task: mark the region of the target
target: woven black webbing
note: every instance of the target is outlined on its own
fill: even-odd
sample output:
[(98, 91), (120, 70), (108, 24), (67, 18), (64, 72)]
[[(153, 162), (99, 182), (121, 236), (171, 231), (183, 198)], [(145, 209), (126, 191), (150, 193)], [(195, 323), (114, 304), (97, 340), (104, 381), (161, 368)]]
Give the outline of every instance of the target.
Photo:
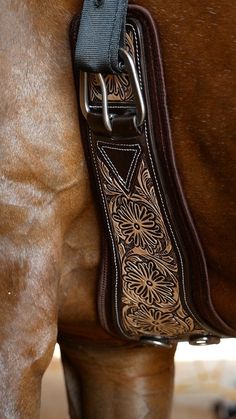
[(118, 54), (119, 48), (124, 46), (124, 35), (127, 10), (128, 0), (84, 0), (75, 53), (75, 57), (76, 65), (84, 71), (95, 72), (111, 73), (119, 71)]

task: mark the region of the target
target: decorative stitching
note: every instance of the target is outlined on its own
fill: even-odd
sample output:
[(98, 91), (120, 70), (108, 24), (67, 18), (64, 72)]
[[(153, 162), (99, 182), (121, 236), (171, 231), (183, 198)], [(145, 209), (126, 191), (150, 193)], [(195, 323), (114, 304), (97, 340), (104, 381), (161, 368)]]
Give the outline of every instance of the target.
[[(184, 297), (185, 303), (191, 315), (192, 315), (196, 322), (197, 322), (197, 320), (194, 314), (189, 306), (187, 302), (187, 298), (184, 280), (185, 275), (184, 270), (184, 266), (181, 252), (174, 234), (173, 229), (168, 216), (163, 199), (159, 184), (159, 182), (156, 175), (155, 168), (150, 149), (149, 138), (148, 140), (147, 130), (147, 126), (146, 121), (144, 121), (145, 131), (146, 145), (147, 143), (148, 152), (152, 167), (153, 172), (156, 182), (159, 194), (161, 200), (162, 208), (165, 214), (171, 233), (173, 239), (179, 256), (181, 268), (181, 276), (182, 286)], [(138, 72), (140, 84), (142, 82), (141, 71), (140, 60), (136, 30), (133, 25), (130, 24), (134, 31), (134, 34), (136, 46), (136, 50), (138, 65)], [(167, 111), (166, 99), (165, 95), (163, 95), (163, 96), (164, 105), (166, 109)]]
[[(195, 320), (197, 324), (199, 322), (189, 306), (186, 293), (185, 284), (184, 278), (185, 278), (183, 258), (174, 233), (167, 213), (161, 192), (158, 180), (156, 175), (155, 168), (151, 154), (149, 141), (147, 133), (147, 128), (146, 121), (144, 122), (145, 130), (145, 134), (148, 151), (149, 156), (151, 163), (154, 175), (157, 185), (162, 205), (162, 207), (166, 217), (171, 233), (173, 239), (179, 256), (181, 268), (181, 278), (183, 294), (185, 303), (187, 308), (189, 312)], [(140, 82), (141, 80), (140, 59), (139, 54), (137, 38), (136, 31), (134, 27), (133, 28), (135, 37), (136, 45), (137, 60), (139, 64), (139, 65), (138, 73), (139, 77)], [(162, 93), (162, 99), (164, 104), (165, 112), (169, 112), (167, 110), (166, 95)], [(161, 67), (158, 71), (161, 71), (161, 76), (163, 79), (162, 69)], [(149, 33), (149, 29), (147, 25), (145, 25), (147, 29)], [(169, 126), (167, 126), (168, 131), (170, 136), (169, 127)], [(159, 56), (159, 63), (161, 57)], [(162, 131), (161, 134), (162, 136)], [(159, 54), (159, 50), (158, 53)]]
[[(100, 146), (101, 142), (97, 142), (97, 146), (104, 158), (107, 163), (112, 169), (115, 174), (116, 174), (119, 181), (127, 191), (129, 191), (131, 182), (135, 171), (137, 167), (139, 157), (141, 153), (141, 148), (139, 144), (129, 145), (131, 146), (126, 146), (125, 144), (121, 144), (118, 146), (110, 146), (110, 144), (107, 145), (103, 143)], [(116, 168), (108, 157), (104, 150), (104, 149), (108, 149), (122, 151), (134, 151), (135, 153), (130, 166), (125, 182), (123, 179), (119, 174), (119, 173)], [(124, 147), (126, 148), (122, 148), (122, 146)], [(129, 148), (132, 147), (133, 145), (133, 148)]]
[(116, 246), (119, 257), (120, 274), (122, 278), (122, 300), (123, 323), (125, 328), (132, 336), (152, 334), (169, 335), (175, 336), (190, 333), (196, 328), (193, 321), (187, 312), (182, 307), (179, 293), (178, 276), (178, 266), (175, 252), (162, 215), (152, 180), (145, 160), (142, 160), (137, 178), (132, 193), (127, 194), (123, 193), (114, 177), (110, 177), (109, 170), (105, 164), (98, 160), (100, 171), (103, 178), (102, 182), (105, 193), (109, 215), (112, 222)]
[(119, 274), (117, 263), (116, 255), (116, 251), (113, 237), (110, 225), (110, 221), (108, 213), (101, 183), (100, 178), (100, 177), (97, 165), (95, 153), (93, 147), (91, 130), (89, 128), (89, 135), (90, 145), (92, 153), (92, 157), (94, 162), (95, 170), (97, 175), (97, 179), (101, 195), (103, 207), (104, 207), (105, 214), (107, 221), (107, 225), (109, 233), (111, 240), (113, 256), (114, 256), (115, 274), (115, 303), (116, 317), (118, 325), (123, 335), (130, 339), (130, 336), (126, 334), (123, 328), (120, 323), (120, 320), (118, 306), (118, 272)]
[[(93, 159), (97, 176), (100, 191), (102, 199), (102, 203), (105, 211), (105, 217), (106, 217), (109, 234), (111, 238), (112, 248), (113, 253), (114, 257), (115, 271), (115, 308), (117, 316), (117, 320), (119, 327), (126, 336), (128, 337), (124, 331), (123, 326), (121, 326), (118, 307), (118, 291), (119, 271), (117, 263), (116, 252), (116, 245), (114, 241), (111, 228), (111, 224), (110, 217), (108, 211), (106, 199), (101, 182), (98, 168), (93, 146), (91, 132), (90, 130), (89, 135)], [(159, 183), (156, 173), (154, 164), (151, 153), (147, 125), (145, 120), (145, 137), (149, 159), (150, 159), (151, 165), (157, 188), (160, 199), (160, 203), (169, 227), (171, 236), (175, 244), (176, 249), (179, 256), (180, 264), (181, 280), (182, 280), (184, 295), (185, 303), (186, 301), (186, 294), (184, 286), (184, 266), (181, 252), (165, 207), (165, 205)], [(142, 85), (142, 75), (140, 65), (140, 61), (136, 31), (136, 29), (130, 24), (134, 32), (135, 41), (137, 58), (138, 72), (140, 83)], [(195, 318), (192, 312), (187, 305), (189, 312), (192, 316), (194, 320)], [(100, 150), (107, 163), (110, 165), (104, 155), (103, 150)], [(125, 151), (128, 149), (119, 148), (123, 151)], [(136, 168), (132, 167), (132, 174), (135, 169)], [(109, 148), (114, 149), (116, 147), (111, 147), (109, 144)], [(116, 172), (116, 169), (111, 161), (111, 163)], [(125, 146), (125, 144), (122, 144), (121, 147)], [(132, 152), (134, 150), (131, 148)], [(137, 165), (137, 160), (135, 164)]]

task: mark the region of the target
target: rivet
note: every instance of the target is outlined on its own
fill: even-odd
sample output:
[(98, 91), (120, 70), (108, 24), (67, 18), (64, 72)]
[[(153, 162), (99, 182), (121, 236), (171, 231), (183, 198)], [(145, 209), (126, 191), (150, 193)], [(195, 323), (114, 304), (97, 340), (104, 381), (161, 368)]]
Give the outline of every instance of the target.
[(94, 0), (94, 3), (97, 8), (99, 8), (101, 5), (102, 7), (102, 5), (104, 2), (104, 0)]
[(218, 336), (206, 335), (194, 335), (189, 338), (189, 344), (195, 346), (205, 346), (213, 344), (218, 344), (220, 343), (220, 339)]
[(151, 336), (152, 337), (141, 337), (140, 340), (144, 345), (148, 345), (153, 346), (167, 348), (172, 348), (173, 346), (173, 344), (168, 338)]

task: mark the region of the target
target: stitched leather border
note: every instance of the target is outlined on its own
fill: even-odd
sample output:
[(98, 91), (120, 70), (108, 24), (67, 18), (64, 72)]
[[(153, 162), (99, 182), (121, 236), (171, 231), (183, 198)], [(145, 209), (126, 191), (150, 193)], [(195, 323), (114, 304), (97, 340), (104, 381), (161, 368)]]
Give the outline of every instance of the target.
[[(172, 239), (182, 279), (179, 283), (180, 296), (183, 307), (195, 321), (192, 330), (194, 334), (199, 328), (198, 323), (211, 332), (231, 335), (235, 332), (225, 324), (215, 311), (211, 301), (206, 266), (202, 249), (195, 229), (192, 222), (183, 194), (176, 169), (171, 140), (166, 101), (163, 72), (161, 61), (159, 43), (155, 25), (148, 12), (143, 8), (133, 5), (130, 9), (130, 23), (135, 26), (138, 36), (138, 47), (141, 52), (138, 61), (142, 73), (143, 83), (147, 86), (146, 103), (149, 109), (145, 130), (146, 148), (151, 176), (155, 181), (155, 189), (162, 202), (162, 212), (167, 222), (167, 232)], [(112, 331), (117, 331), (127, 337), (132, 336), (123, 325), (122, 298), (121, 268), (114, 239), (114, 235), (107, 211), (107, 203), (105, 202), (97, 166), (97, 153), (94, 149), (94, 135), (89, 130), (80, 114), (81, 129), (88, 161), (91, 166), (91, 156), (94, 160), (92, 166), (95, 176), (97, 188), (101, 193), (97, 195), (99, 201), (103, 201), (106, 216), (104, 221), (110, 237), (110, 246), (105, 251), (106, 255), (105, 259), (106, 268), (102, 270), (102, 274), (99, 309), (101, 320), (105, 327)], [(104, 143), (105, 139), (98, 136), (95, 141)], [(90, 138), (90, 148), (88, 144), (88, 138)], [(155, 114), (155, 121), (151, 120)], [(113, 312), (112, 319), (109, 313)], [(189, 329), (186, 334), (190, 333)]]

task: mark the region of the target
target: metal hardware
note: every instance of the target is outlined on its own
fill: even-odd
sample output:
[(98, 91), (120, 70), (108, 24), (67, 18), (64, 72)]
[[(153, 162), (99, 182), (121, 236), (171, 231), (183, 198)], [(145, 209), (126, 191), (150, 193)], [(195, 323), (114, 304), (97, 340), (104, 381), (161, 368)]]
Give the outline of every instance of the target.
[(102, 92), (102, 108), (103, 120), (105, 128), (110, 132), (112, 132), (111, 120), (109, 115), (108, 104), (108, 97), (106, 85), (104, 78), (101, 73), (98, 73), (98, 77), (99, 79)]
[(80, 71), (80, 105), (82, 113), (85, 119), (87, 119), (87, 116), (90, 111), (89, 105), (88, 92), (88, 73), (86, 72)]
[(189, 344), (195, 346), (205, 346), (213, 344), (219, 344), (220, 342), (220, 338), (217, 336), (207, 335), (209, 336), (203, 335), (199, 335), (195, 336), (191, 336), (189, 339)]
[(140, 339), (141, 343), (146, 344), (144, 345), (156, 346), (166, 348), (172, 348), (173, 346), (173, 342), (171, 342), (168, 338), (158, 337), (152, 336), (154, 337), (141, 337)]
[[(119, 55), (124, 63), (124, 67), (128, 73), (132, 87), (135, 100), (136, 108), (136, 115), (134, 115), (134, 123), (136, 127), (140, 127), (143, 123), (145, 118), (145, 106), (137, 72), (134, 61), (130, 55), (126, 50), (121, 48), (119, 51)], [(104, 125), (108, 132), (112, 132), (112, 126), (111, 121), (113, 116), (109, 115), (108, 96), (105, 79), (101, 73), (97, 73), (101, 89), (102, 99), (102, 113)], [(81, 110), (83, 115), (87, 120), (87, 116), (90, 111), (89, 103), (88, 84), (88, 73), (86, 72), (80, 71), (80, 102)]]
[(145, 117), (145, 106), (141, 89), (138, 75), (133, 58), (131, 56), (125, 49), (121, 48), (120, 47), (119, 54), (120, 56), (123, 61), (130, 80), (135, 100), (136, 107), (137, 111), (136, 116), (136, 126), (139, 127), (143, 124)]
[[(87, 119), (87, 116), (90, 111), (89, 104), (88, 83), (88, 73), (86, 72), (80, 71), (80, 105), (83, 116)], [(104, 125), (107, 131), (112, 132), (112, 129), (111, 122), (108, 110), (108, 98), (105, 80), (101, 73), (97, 73), (98, 78), (99, 80), (102, 93), (102, 112)]]

